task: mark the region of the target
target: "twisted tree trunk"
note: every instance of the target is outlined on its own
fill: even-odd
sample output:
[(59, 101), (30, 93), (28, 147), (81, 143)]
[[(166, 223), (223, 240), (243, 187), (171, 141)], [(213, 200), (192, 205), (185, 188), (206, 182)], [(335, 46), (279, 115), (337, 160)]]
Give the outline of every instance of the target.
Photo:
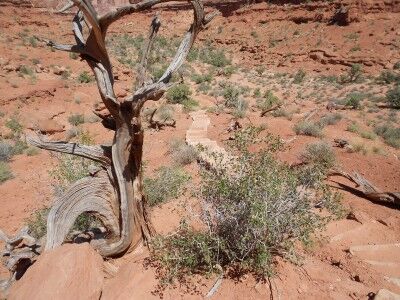
[[(170, 0), (146, 0), (114, 9), (100, 17), (89, 0), (72, 0), (60, 11), (65, 11), (75, 6), (79, 9), (73, 18), (73, 29), (76, 45), (62, 45), (47, 40), (48, 45), (55, 49), (77, 53), (89, 64), (95, 76), (102, 101), (109, 112), (108, 116), (101, 115), (105, 127), (115, 131), (112, 146), (85, 146), (74, 143), (45, 141), (40, 137), (29, 137), (28, 142), (40, 148), (80, 156), (97, 162), (102, 166), (87, 177), (78, 181), (69, 188), (62, 197), (57, 198), (50, 211), (47, 223), (47, 234), (44, 250), (51, 249), (61, 245), (79, 215), (85, 212), (93, 213), (100, 219), (107, 231), (106, 239), (91, 240), (93, 246), (104, 256), (114, 256), (121, 255), (131, 250), (140, 243), (149, 241), (153, 231), (149, 218), (145, 198), (143, 194), (142, 175), (143, 134), (140, 115), (141, 109), (147, 100), (159, 100), (171, 85), (170, 80), (172, 76), (184, 62), (198, 33), (217, 13), (206, 15), (200, 0), (190, 0), (194, 13), (194, 20), (182, 41), (168, 68), (157, 82), (147, 81), (146, 74), (148, 56), (161, 21), (156, 16), (152, 21), (148, 40), (140, 65), (136, 82), (136, 91), (126, 98), (117, 99), (113, 88), (114, 82), (110, 60), (106, 49), (105, 40), (108, 27), (114, 22), (128, 14), (148, 9), (157, 4), (172, 1)], [(37, 241), (29, 237), (25, 229), (15, 238), (9, 238), (0, 231), (0, 238), (6, 242), (8, 262), (10, 271), (14, 274), (17, 264), (24, 259), (33, 259), (32, 249), (39, 253)], [(29, 242), (16, 245), (15, 240), (21, 241), (20, 235)], [(83, 26), (88, 26), (89, 32), (87, 37), (84, 36)]]

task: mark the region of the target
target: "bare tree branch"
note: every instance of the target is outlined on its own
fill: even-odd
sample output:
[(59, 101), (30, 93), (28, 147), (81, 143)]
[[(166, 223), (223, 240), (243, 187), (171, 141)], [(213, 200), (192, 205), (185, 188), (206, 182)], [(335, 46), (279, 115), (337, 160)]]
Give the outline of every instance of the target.
[(144, 85), (146, 78), (146, 71), (148, 60), (149, 54), (150, 56), (152, 46), (161, 25), (161, 23), (159, 18), (157, 14), (153, 19), (151, 23), (148, 41), (144, 50), (143, 53), (140, 65), (138, 69), (138, 74), (139, 72), (137, 79), (136, 87), (141, 87)]
[(76, 143), (72, 143), (60, 141), (45, 141), (37, 136), (28, 136), (26, 141), (30, 144), (39, 148), (57, 152), (63, 153), (80, 156), (100, 163), (106, 166), (111, 166), (110, 151), (110, 147), (104, 146), (92, 146), (80, 145)]

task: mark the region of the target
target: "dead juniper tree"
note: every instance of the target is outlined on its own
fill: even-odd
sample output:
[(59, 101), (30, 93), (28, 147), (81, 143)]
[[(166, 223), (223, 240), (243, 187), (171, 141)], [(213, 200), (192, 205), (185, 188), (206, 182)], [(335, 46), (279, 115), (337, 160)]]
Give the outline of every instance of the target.
[[(44, 246), (30, 236), (25, 228), (14, 237), (9, 237), (0, 231), (0, 240), (4, 240), (7, 246), (3, 256), (7, 256), (6, 265), (14, 275), (19, 262), (31, 259), (41, 251), (55, 248), (62, 244), (78, 216), (86, 212), (93, 213), (103, 224), (107, 231), (104, 238), (94, 239), (90, 242), (100, 254), (105, 257), (122, 255), (139, 244), (148, 241), (152, 233), (152, 227), (149, 221), (143, 190), (142, 176), (143, 132), (140, 115), (143, 106), (147, 100), (158, 101), (171, 85), (170, 81), (173, 75), (184, 62), (198, 34), (216, 14), (212, 13), (205, 15), (202, 3), (198, 0), (188, 1), (193, 8), (194, 21), (185, 35), (173, 59), (161, 78), (154, 82), (147, 79), (146, 72), (148, 58), (160, 24), (159, 18), (155, 17), (151, 23), (149, 36), (140, 64), (136, 81), (136, 88), (131, 95), (118, 99), (114, 91), (114, 80), (112, 68), (105, 41), (107, 30), (110, 25), (127, 15), (149, 9), (158, 4), (172, 1), (170, 0), (147, 0), (137, 3), (115, 8), (103, 15), (98, 15), (90, 0), (73, 0), (60, 11), (65, 11), (74, 7), (78, 9), (73, 19), (73, 32), (76, 44), (71, 45), (59, 44), (51, 41), (47, 42), (53, 49), (77, 53), (86, 61), (94, 73), (100, 95), (109, 114), (101, 115), (105, 127), (115, 131), (112, 146), (86, 146), (75, 143), (47, 141), (40, 137), (29, 137), (28, 141), (39, 148), (83, 157), (98, 163), (101, 167), (92, 171), (90, 175), (76, 182), (60, 197), (56, 199), (50, 211), (47, 222), (47, 234)], [(86, 25), (88, 33), (83, 30)]]

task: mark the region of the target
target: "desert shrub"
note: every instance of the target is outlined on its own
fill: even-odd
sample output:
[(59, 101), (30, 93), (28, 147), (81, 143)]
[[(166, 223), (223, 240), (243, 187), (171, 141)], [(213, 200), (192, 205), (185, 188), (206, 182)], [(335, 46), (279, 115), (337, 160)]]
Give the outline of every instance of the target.
[(12, 132), (13, 133), (13, 137), (18, 137), (22, 133), (23, 127), (19, 121), (16, 117), (12, 117), (12, 118), (8, 120), (5, 122), (5, 126), (9, 128)]
[(355, 133), (359, 133), (360, 131), (359, 125), (355, 122), (351, 122), (350, 125), (349, 123), (346, 129), (347, 131)]
[(16, 140), (13, 147), (13, 155), (17, 155), (22, 154), (28, 147), (28, 143), (27, 145), (26, 141), (20, 140)]
[(224, 51), (223, 50), (219, 50), (211, 47), (207, 47), (199, 51), (199, 57), (202, 62), (209, 64), (216, 67), (224, 67), (230, 64), (231, 62), (226, 56)]
[(315, 186), (315, 184), (321, 182), (325, 178), (327, 173), (331, 168), (335, 166), (336, 162), (335, 154), (331, 145), (323, 141), (319, 141), (314, 143), (307, 145), (305, 149), (301, 152), (300, 157), (301, 160), (306, 166), (300, 170), (301, 174), (300, 178), (304, 185), (311, 186)]
[(375, 133), (380, 136), (384, 139), (385, 143), (395, 148), (400, 148), (400, 128), (396, 128), (387, 124), (385, 125), (381, 125), (374, 128)]
[[(202, 202), (201, 221), (205, 225), (203, 230), (195, 230), (183, 221), (177, 231), (165, 237), (158, 237), (154, 242), (153, 255), (163, 266), (163, 277), (168, 283), (174, 279), (195, 273), (204, 274), (221, 271), (228, 268), (235, 270), (239, 273), (252, 272), (260, 276), (267, 276), (273, 273), (274, 256), (279, 255), (289, 259), (296, 257), (296, 246), (299, 242), (310, 243), (314, 232), (320, 230), (325, 220), (317, 214), (314, 208), (314, 199), (309, 198), (308, 193), (302, 193), (299, 188), (301, 184), (295, 171), (275, 158), (274, 153), (280, 146), (279, 139), (270, 135), (263, 139), (259, 138), (260, 129), (252, 127), (236, 133), (233, 143), (234, 151), (237, 155), (237, 159), (230, 161), (228, 165), (217, 159), (217, 168), (210, 170), (202, 169), (199, 196)], [(261, 141), (264, 146), (260, 152), (249, 152), (248, 147), (251, 141)], [(324, 198), (324, 203), (335, 200), (325, 192), (317, 198)]]
[(223, 92), (223, 96), (225, 100), (224, 105), (228, 108), (234, 109), (233, 110), (233, 115), (236, 117), (241, 118), (245, 116), (248, 106), (248, 104), (246, 100), (245, 100), (241, 97), (240, 96), (242, 92), (240, 89), (235, 87), (231, 85), (226, 85), (224, 88)]
[(358, 142), (352, 142), (351, 144), (350, 142), (350, 147), (348, 148), (348, 152), (355, 153), (362, 153), (364, 155), (368, 154), (368, 150), (365, 145), (364, 143)]
[(307, 73), (303, 70), (301, 69), (299, 70), (298, 70), (294, 76), (293, 81), (294, 84), (299, 84), (303, 82), (305, 78), (306, 74)]
[(363, 69), (362, 71), (362, 66), (359, 64), (352, 64), (346, 75), (342, 75), (339, 80), (343, 83), (347, 83), (358, 82), (362, 79)]
[(34, 156), (40, 153), (40, 152), (39, 148), (31, 146), (27, 148), (26, 151), (27, 156)]
[(393, 69), (396, 70), (400, 70), (400, 61), (396, 62), (393, 66)]
[(0, 141), (0, 161), (8, 161), (13, 155), (14, 154), (13, 150), (13, 146), (10, 144), (6, 142), (2, 141)]
[(336, 161), (335, 154), (332, 147), (329, 143), (323, 141), (320, 141), (307, 145), (303, 152), (301, 154), (301, 160), (305, 163), (315, 165), (322, 169), (327, 170), (331, 169), (335, 164)]
[(182, 194), (184, 191), (184, 187), (190, 178), (190, 177), (186, 172), (179, 168), (175, 167), (161, 167), (157, 172), (156, 176), (152, 178), (144, 178), (144, 187), (145, 195), (147, 196), (149, 204), (152, 206), (157, 204), (162, 203), (170, 199), (175, 198)]
[(389, 105), (393, 106), (394, 107), (400, 107), (400, 85), (397, 85), (397, 86), (390, 90), (386, 93), (386, 99)]
[(335, 112), (336, 113), (330, 113), (326, 115), (323, 116), (319, 121), (319, 123), (323, 126), (333, 125), (337, 124), (341, 119), (342, 121), (343, 116), (339, 113)]
[(68, 119), (69, 123), (74, 126), (77, 126), (85, 123), (85, 119), (83, 114), (73, 114), (68, 117)]
[(198, 151), (193, 146), (189, 145), (188, 145), (182, 140), (173, 140), (170, 144), (170, 152), (174, 163), (179, 166), (187, 165), (197, 160), (198, 156)]
[(80, 73), (77, 79), (79, 83), (89, 83), (93, 81), (94, 81), (94, 77), (88, 72), (86, 71), (82, 71), (84, 72)]
[(208, 74), (193, 74), (191, 78), (196, 84), (200, 84), (206, 82), (211, 82), (213, 78), (212, 74), (210, 73), (206, 73)]
[(34, 238), (39, 239), (46, 235), (47, 231), (47, 219), (49, 212), (49, 208), (44, 208), (36, 211), (26, 220), (26, 223), (29, 229), (30, 234), (34, 237)]
[(347, 106), (354, 108), (352, 109), (357, 109), (361, 108), (361, 101), (364, 99), (365, 95), (361, 93), (355, 92), (348, 94), (344, 100), (344, 105)]
[(189, 86), (185, 84), (182, 83), (174, 86), (168, 90), (166, 97), (169, 103), (176, 104), (178, 103), (184, 105), (185, 109), (190, 110), (198, 106), (198, 102), (191, 98), (192, 92)]
[(262, 98), (257, 99), (256, 102), (257, 108), (261, 110), (262, 111), (268, 110), (269, 109), (276, 105), (280, 104), (281, 102), (281, 101), (278, 97), (274, 95), (272, 91), (269, 90), (265, 92)]
[(376, 81), (381, 84), (387, 84), (396, 83), (400, 83), (400, 75), (389, 70), (383, 70), (380, 75), (376, 78)]
[(293, 116), (293, 111), (287, 110), (283, 108), (278, 108), (278, 109), (272, 112), (272, 116), (277, 117), (283, 117), (289, 120), (292, 120)]
[(320, 124), (309, 121), (301, 121), (294, 126), (294, 130), (297, 135), (304, 135), (308, 136), (321, 137), (323, 134), (322, 130), (323, 128)]
[(3, 161), (0, 161), (0, 184), (8, 180), (13, 178), (13, 175), (7, 163)]

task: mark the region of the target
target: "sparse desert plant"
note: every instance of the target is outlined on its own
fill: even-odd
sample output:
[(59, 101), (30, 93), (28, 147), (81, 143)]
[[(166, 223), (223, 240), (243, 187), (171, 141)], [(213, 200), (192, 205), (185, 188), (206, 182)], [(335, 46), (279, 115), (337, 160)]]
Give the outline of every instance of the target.
[(274, 106), (281, 104), (281, 100), (270, 90), (269, 90), (265, 92), (262, 98), (257, 99), (256, 102), (257, 108), (261, 110), (261, 111), (265, 111), (273, 107)]
[(47, 229), (47, 217), (49, 212), (49, 208), (44, 208), (42, 209), (36, 210), (26, 221), (26, 223), (29, 229), (30, 234), (35, 238), (39, 239), (46, 235)]
[(298, 70), (294, 76), (293, 81), (294, 84), (299, 84), (303, 82), (305, 78), (306, 74), (307, 73), (303, 70), (301, 69), (299, 70)]
[(14, 154), (13, 147), (11, 144), (4, 141), (0, 141), (0, 161), (8, 161), (13, 155)]
[(336, 161), (335, 154), (331, 145), (324, 141), (320, 141), (307, 145), (303, 152), (302, 152), (300, 157), (303, 162), (307, 164), (311, 164), (317, 167), (326, 171), (330, 169), (335, 165)]
[(319, 121), (320, 124), (324, 127), (324, 126), (333, 125), (337, 124), (341, 119), (342, 121), (343, 116), (339, 113), (335, 112), (336, 113), (330, 113), (326, 115), (323, 116)]
[(8, 180), (13, 178), (13, 175), (7, 163), (3, 161), (0, 161), (0, 184)]
[(90, 82), (94, 81), (94, 77), (87, 72), (88, 71), (82, 71), (84, 72), (80, 73), (77, 79), (79, 83), (90, 83)]
[(359, 64), (353, 64), (348, 71), (349, 72), (345, 75), (340, 76), (340, 81), (343, 83), (347, 83), (358, 82), (362, 79), (363, 69), (362, 71), (362, 66)]
[(383, 70), (379, 76), (377, 77), (376, 81), (381, 84), (387, 84), (396, 83), (400, 83), (400, 74), (398, 74), (389, 70)]
[(9, 128), (12, 132), (14, 138), (15, 137), (16, 138), (20, 136), (23, 130), (23, 127), (21, 123), (19, 122), (18, 118), (14, 116), (15, 117), (13, 117), (5, 122), (5, 126)]
[(293, 116), (293, 111), (282, 108), (279, 108), (271, 113), (275, 117), (283, 117), (287, 119), (288, 120), (292, 120)]
[(148, 200), (149, 205), (153, 206), (164, 202), (173, 198), (176, 198), (184, 192), (184, 188), (190, 178), (190, 176), (183, 170), (177, 167), (162, 167), (157, 170), (156, 176), (151, 178), (148, 177), (144, 179), (144, 190)]
[[(273, 274), (274, 256), (282, 256), (294, 260), (298, 242), (311, 243), (313, 233), (321, 229), (326, 221), (315, 211), (313, 201), (320, 200), (310, 198), (307, 193), (302, 193), (299, 188), (301, 184), (295, 171), (275, 158), (274, 153), (280, 147), (276, 138), (271, 136), (261, 139), (257, 136), (260, 131), (247, 128), (235, 135), (233, 142), (234, 152), (238, 151), (238, 157), (227, 165), (222, 160), (217, 162), (217, 167), (212, 170), (202, 169), (199, 196), (202, 202), (200, 220), (204, 225), (203, 230), (196, 230), (183, 221), (179, 229), (166, 237), (159, 237), (154, 242), (153, 255), (161, 264), (163, 268), (162, 276), (167, 283), (195, 273), (206, 274), (225, 271), (228, 267), (241, 273), (251, 272), (263, 277)], [(259, 140), (265, 143), (262, 150), (256, 153), (248, 151), (249, 141)], [(326, 204), (334, 198), (322, 192), (320, 197)]]
[(358, 142), (353, 142), (349, 145), (352, 146), (348, 148), (348, 152), (355, 153), (363, 153), (361, 154), (366, 155), (368, 154), (368, 150), (364, 143)]
[(187, 165), (197, 160), (198, 156), (198, 151), (193, 146), (189, 145), (188, 145), (182, 140), (173, 140), (170, 144), (170, 151), (172, 158), (173, 161), (176, 165), (181, 166)]
[(77, 126), (85, 123), (85, 119), (83, 114), (73, 114), (68, 117), (68, 119), (69, 123), (74, 126)]
[(393, 69), (396, 70), (400, 70), (400, 61), (396, 62), (393, 66)]
[(213, 78), (213, 77), (211, 73), (201, 74), (195, 74), (197, 73), (193, 74), (191, 78), (196, 84), (200, 84), (206, 82), (211, 82)]
[(28, 147), (28, 143), (27, 145), (26, 141), (18, 139), (18, 140), (15, 141), (13, 148), (13, 155), (17, 155), (22, 154)]
[(304, 135), (317, 137), (321, 137), (323, 134), (322, 130), (323, 128), (320, 124), (309, 121), (301, 121), (294, 126), (294, 130), (297, 135)]
[(191, 98), (192, 92), (189, 86), (187, 85), (182, 83), (182, 84), (175, 85), (175, 86), (168, 90), (166, 97), (169, 103), (174, 104), (182, 104), (187, 110), (191, 110), (196, 107), (198, 106), (198, 102)]
[(39, 154), (40, 152), (39, 148), (30, 146), (30, 147), (27, 148), (26, 151), (27, 156), (34, 156)]
[(247, 112), (248, 105), (247, 101), (240, 96), (242, 92), (240, 89), (229, 84), (223, 89), (224, 105), (228, 108), (234, 109), (233, 110), (233, 115), (238, 118), (243, 118), (246, 114), (246, 110)]
[(202, 49), (199, 53), (200, 60), (203, 62), (219, 68), (224, 67), (230, 64), (231, 62), (226, 56), (224, 51), (223, 50), (219, 50), (212, 47), (209, 47)]
[(388, 91), (386, 95), (386, 99), (389, 105), (399, 108), (400, 106), (400, 85), (397, 85), (392, 89)]
[(361, 107), (361, 101), (364, 99), (365, 95), (360, 93), (354, 92), (349, 94), (348, 94), (344, 100), (344, 105), (350, 107), (354, 109), (360, 109)]
[(400, 128), (396, 128), (388, 124), (384, 125), (381, 125), (374, 128), (375, 133), (380, 136), (384, 139), (385, 143), (395, 148), (400, 148)]

